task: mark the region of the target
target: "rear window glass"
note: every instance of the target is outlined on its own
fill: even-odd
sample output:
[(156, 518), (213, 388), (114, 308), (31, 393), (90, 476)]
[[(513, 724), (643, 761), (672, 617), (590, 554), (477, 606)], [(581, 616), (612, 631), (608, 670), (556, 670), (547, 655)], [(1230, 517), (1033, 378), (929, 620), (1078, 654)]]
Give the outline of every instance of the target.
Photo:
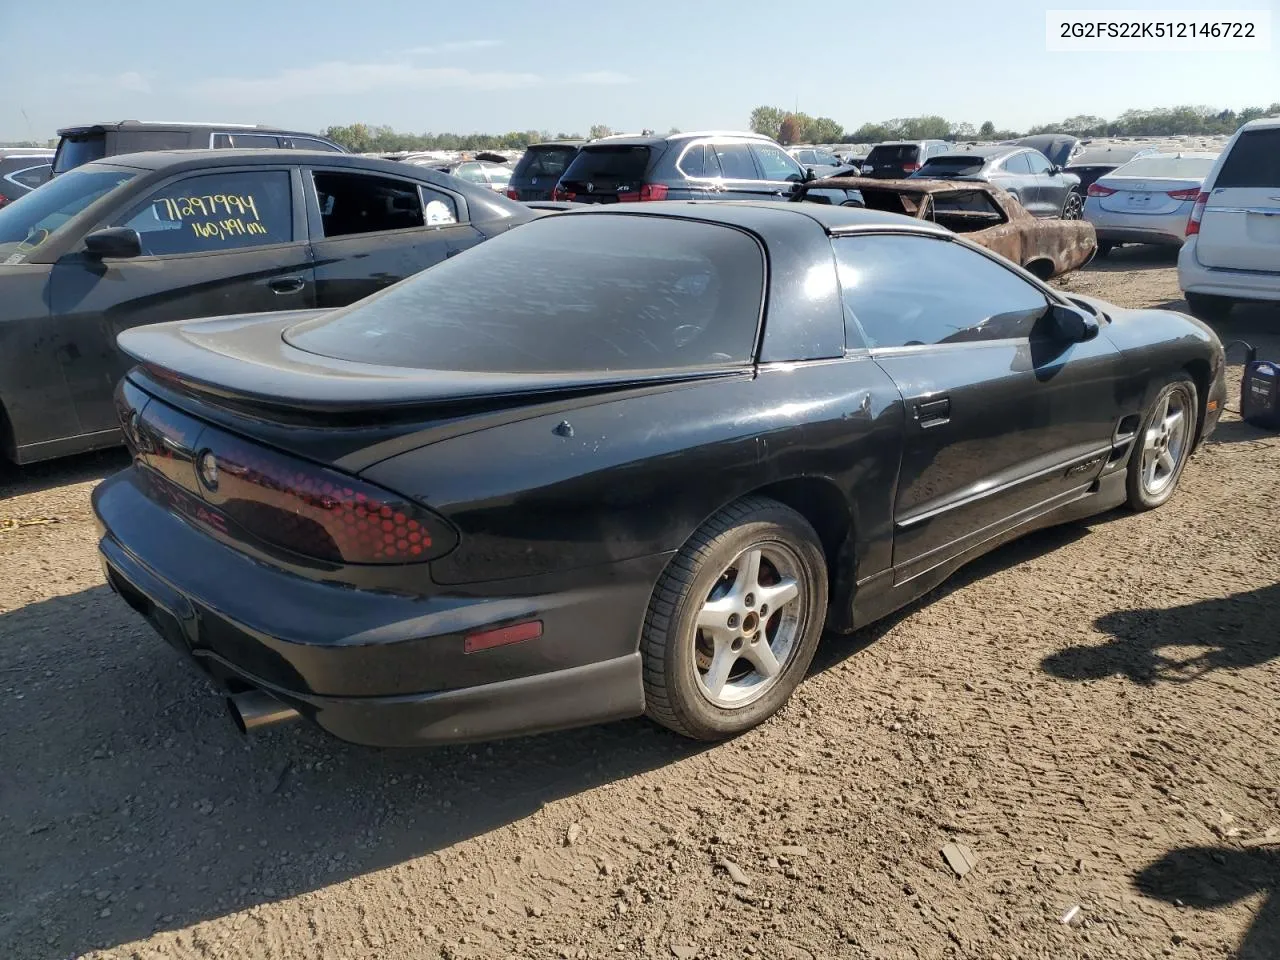
[(563, 174), (563, 180), (579, 182), (601, 179), (613, 181), (632, 181), (642, 179), (647, 166), (650, 152), (648, 146), (618, 146), (587, 148), (580, 151)]
[(923, 176), (927, 175), (938, 176), (970, 176), (979, 173), (985, 164), (985, 159), (980, 157), (941, 157), (928, 160), (921, 168), (916, 175)]
[(1214, 184), (1214, 188), (1280, 188), (1280, 129), (1264, 129), (1243, 133), (1231, 149)]
[(1117, 176), (1146, 178), (1195, 179), (1203, 179), (1209, 172), (1215, 162), (1214, 158), (1195, 158), (1153, 157), (1133, 160), (1112, 172)]
[(286, 338), (299, 349), (354, 361), (421, 369), (525, 373), (627, 371), (736, 364), (751, 360), (764, 292), (764, 257), (753, 238), (729, 227), (658, 217), (584, 214), (558, 216), (533, 222), (479, 245), (367, 300), (292, 329)]
[(907, 163), (916, 162), (919, 151), (918, 146), (911, 144), (902, 145), (882, 145), (874, 147), (868, 155), (867, 162), (873, 164), (898, 163)]
[(69, 138), (62, 139), (56, 153), (53, 171), (59, 173), (73, 169), (84, 164), (104, 157), (106, 152), (105, 134), (96, 134), (85, 137)]
[(575, 147), (549, 147), (545, 148), (529, 148), (517, 165), (513, 174), (516, 177), (558, 177), (563, 173), (577, 152)]
[(129, 131), (117, 133), (114, 154), (123, 154), (206, 146), (207, 142), (185, 131)]

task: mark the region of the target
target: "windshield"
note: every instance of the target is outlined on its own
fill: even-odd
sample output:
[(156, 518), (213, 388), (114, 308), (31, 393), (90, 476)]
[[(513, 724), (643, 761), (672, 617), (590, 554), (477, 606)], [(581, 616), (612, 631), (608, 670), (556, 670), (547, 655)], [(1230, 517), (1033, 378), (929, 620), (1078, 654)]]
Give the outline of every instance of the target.
[(83, 211), (92, 203), (135, 176), (133, 172), (119, 170), (81, 169), (58, 177), (12, 203), (0, 209), (0, 263), (20, 263), (69, 220)]
[(344, 309), (291, 328), (285, 339), (299, 349), (342, 359), (391, 366), (469, 372), (530, 373), (632, 371), (727, 365), (751, 360), (764, 292), (764, 259), (758, 244), (747, 234), (725, 226), (659, 217), (618, 215), (562, 215), (534, 221), (447, 260), (386, 291)]
[(1147, 157), (1133, 160), (1113, 171), (1112, 175), (1119, 177), (1186, 179), (1202, 180), (1210, 171), (1216, 158), (1167, 157)]
[(56, 153), (53, 169), (54, 174), (62, 173), (97, 159), (102, 159), (106, 153), (105, 134), (97, 133), (82, 136), (64, 137), (61, 141)]

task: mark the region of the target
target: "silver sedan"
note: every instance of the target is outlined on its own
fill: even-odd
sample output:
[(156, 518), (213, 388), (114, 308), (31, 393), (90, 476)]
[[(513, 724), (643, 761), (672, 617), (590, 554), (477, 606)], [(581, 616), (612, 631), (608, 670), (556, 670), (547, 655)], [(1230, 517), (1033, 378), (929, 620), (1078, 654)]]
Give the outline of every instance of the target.
[(1184, 152), (1155, 154), (1135, 158), (1102, 177), (1088, 187), (1083, 216), (1097, 232), (1099, 256), (1106, 256), (1117, 244), (1134, 243), (1180, 246), (1183, 241), (1189, 216), (1205, 178), (1218, 154), (1206, 152)]

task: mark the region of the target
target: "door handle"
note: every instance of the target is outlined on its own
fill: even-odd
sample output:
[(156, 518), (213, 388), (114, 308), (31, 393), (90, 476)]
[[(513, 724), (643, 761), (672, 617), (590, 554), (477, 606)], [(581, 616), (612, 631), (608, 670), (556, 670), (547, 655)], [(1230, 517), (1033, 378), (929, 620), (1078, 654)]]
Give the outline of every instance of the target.
[(276, 294), (289, 294), (301, 291), (305, 285), (305, 279), (300, 276), (287, 276), (271, 279), (268, 284), (269, 288)]
[(916, 403), (914, 410), (915, 418), (924, 429), (949, 422), (950, 416), (950, 397), (943, 397), (935, 399)]

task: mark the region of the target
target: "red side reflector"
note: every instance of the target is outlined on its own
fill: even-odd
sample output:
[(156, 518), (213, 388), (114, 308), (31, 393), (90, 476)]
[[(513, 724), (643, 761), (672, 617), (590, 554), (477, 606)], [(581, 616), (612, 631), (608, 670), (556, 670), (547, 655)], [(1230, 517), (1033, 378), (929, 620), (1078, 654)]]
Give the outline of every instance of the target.
[(534, 620), (494, 629), (470, 634), (464, 638), (464, 653), (471, 653), (500, 646), (541, 638), (543, 626), (542, 621)]

